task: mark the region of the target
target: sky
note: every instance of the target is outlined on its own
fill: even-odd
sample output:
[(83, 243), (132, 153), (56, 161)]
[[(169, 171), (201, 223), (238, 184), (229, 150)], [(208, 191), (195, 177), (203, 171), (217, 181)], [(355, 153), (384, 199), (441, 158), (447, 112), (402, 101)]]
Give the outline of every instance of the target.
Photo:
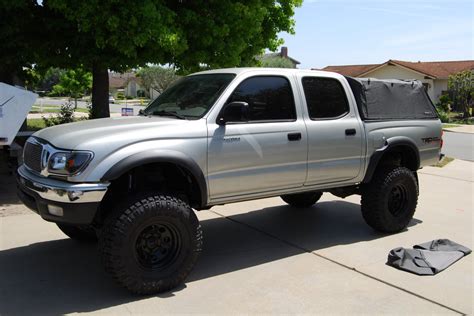
[(330, 0), (306, 0), (301, 7), (295, 10), (295, 34), (281, 33), (280, 37), (284, 40), (291, 57), (301, 62), (298, 68), (322, 68), (328, 65), (341, 65), (381, 63), (391, 59), (411, 61), (433, 61), (474, 59), (474, 0)]

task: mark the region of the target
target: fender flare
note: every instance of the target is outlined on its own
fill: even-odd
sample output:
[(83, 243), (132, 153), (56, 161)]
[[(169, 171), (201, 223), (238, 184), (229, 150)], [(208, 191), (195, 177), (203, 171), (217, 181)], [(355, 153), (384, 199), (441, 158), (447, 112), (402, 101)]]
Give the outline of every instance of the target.
[(415, 155), (415, 166), (416, 166), (415, 170), (418, 170), (420, 165), (420, 157), (418, 148), (414, 142), (410, 138), (404, 137), (394, 137), (396, 138), (391, 138), (386, 141), (385, 146), (381, 149), (375, 151), (370, 158), (369, 162), (364, 179), (363, 179), (362, 183), (366, 183), (370, 182), (380, 161), (384, 154), (398, 147), (406, 147), (410, 148)]
[(190, 157), (181, 152), (166, 150), (153, 150), (149, 151), (136, 153), (121, 160), (114, 165), (102, 176), (101, 181), (106, 182), (114, 180), (118, 178), (125, 173), (133, 169), (142, 165), (161, 162), (174, 164), (188, 171), (193, 176), (197, 183), (201, 199), (201, 207), (206, 206), (208, 197), (206, 179), (199, 165)]

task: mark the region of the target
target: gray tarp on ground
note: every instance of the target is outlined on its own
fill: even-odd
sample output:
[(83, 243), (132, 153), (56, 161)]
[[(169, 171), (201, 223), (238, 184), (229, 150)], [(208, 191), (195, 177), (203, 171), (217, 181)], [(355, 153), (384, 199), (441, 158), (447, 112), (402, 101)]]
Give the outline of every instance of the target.
[(416, 245), (415, 244), (414, 249), (396, 248), (390, 251), (388, 257), (387, 264), (396, 268), (414, 273), (420, 275), (434, 275), (442, 271), (457, 261), (464, 256), (469, 254), (472, 251), (468, 248), (446, 239), (439, 239)]
[(435, 109), (421, 82), (416, 80), (411, 81), (397, 80), (384, 80), (369, 78), (358, 78), (346, 77), (351, 87), (357, 103), (361, 117), (365, 120), (409, 119), (430, 119), (437, 118), (437, 114)]

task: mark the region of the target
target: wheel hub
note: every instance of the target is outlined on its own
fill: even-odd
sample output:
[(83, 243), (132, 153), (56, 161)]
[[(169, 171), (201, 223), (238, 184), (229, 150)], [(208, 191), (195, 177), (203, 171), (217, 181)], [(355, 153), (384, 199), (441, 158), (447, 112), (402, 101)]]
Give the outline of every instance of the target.
[(146, 227), (140, 232), (136, 240), (135, 247), (137, 258), (141, 265), (146, 268), (152, 270), (165, 268), (173, 263), (179, 252), (181, 245), (181, 241), (180, 236), (175, 228), (171, 224), (157, 223), (158, 224), (153, 224)]
[(403, 213), (403, 212), (406, 208), (407, 202), (407, 193), (406, 188), (402, 185), (396, 185), (391, 189), (388, 200), (388, 207), (391, 214), (395, 216), (398, 216)]

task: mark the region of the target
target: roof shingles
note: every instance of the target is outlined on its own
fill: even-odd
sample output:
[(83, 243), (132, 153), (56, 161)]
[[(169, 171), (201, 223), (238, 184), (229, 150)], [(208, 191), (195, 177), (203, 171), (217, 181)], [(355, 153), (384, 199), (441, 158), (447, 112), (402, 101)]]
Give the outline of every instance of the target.
[(362, 76), (369, 73), (377, 68), (390, 64), (397, 65), (407, 68), (431, 77), (438, 79), (447, 79), (450, 75), (467, 70), (474, 70), (474, 60), (456, 61), (446, 61), (424, 62), (412, 62), (397, 60), (390, 60), (381, 64), (353, 65), (327, 66), (321, 70), (336, 72), (343, 75), (355, 77)]

